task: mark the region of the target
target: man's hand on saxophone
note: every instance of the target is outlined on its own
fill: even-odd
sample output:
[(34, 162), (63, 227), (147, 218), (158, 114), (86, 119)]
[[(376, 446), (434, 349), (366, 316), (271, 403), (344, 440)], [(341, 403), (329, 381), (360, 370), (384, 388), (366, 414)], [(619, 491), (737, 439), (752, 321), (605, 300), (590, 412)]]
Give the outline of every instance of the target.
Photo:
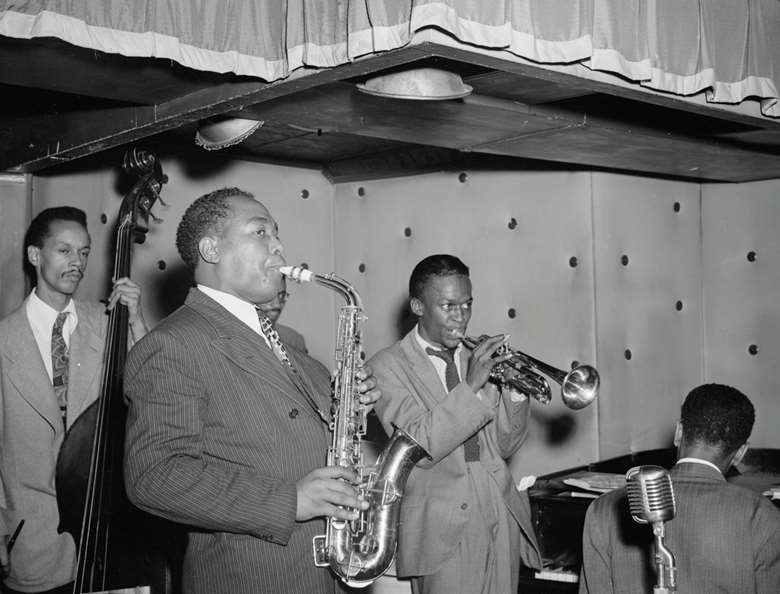
[(351, 486), (358, 483), (358, 475), (349, 469), (337, 466), (331, 466), (313, 470), (296, 483), (297, 491), (297, 498), (296, 521), (304, 521), (317, 517), (328, 516), (342, 520), (356, 520), (359, 514), (358, 509), (366, 510), (369, 503), (359, 498), (357, 489)]
[(356, 373), (356, 377), (359, 381), (357, 387), (359, 394), (359, 400), (361, 404), (365, 406), (368, 413), (373, 407), (374, 403), (378, 400), (381, 395), (381, 391), (377, 386), (377, 382), (370, 367), (364, 364)]

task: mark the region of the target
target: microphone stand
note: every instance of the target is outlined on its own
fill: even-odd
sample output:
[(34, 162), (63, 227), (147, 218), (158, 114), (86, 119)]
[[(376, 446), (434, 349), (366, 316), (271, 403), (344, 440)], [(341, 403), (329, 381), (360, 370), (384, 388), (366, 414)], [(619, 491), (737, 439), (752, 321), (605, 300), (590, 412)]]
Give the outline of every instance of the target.
[(664, 521), (659, 521), (652, 524), (653, 533), (655, 537), (655, 559), (657, 580), (657, 584), (653, 589), (653, 594), (668, 594), (676, 592), (676, 584), (675, 561), (674, 557), (670, 550), (665, 546), (663, 540), (665, 533)]

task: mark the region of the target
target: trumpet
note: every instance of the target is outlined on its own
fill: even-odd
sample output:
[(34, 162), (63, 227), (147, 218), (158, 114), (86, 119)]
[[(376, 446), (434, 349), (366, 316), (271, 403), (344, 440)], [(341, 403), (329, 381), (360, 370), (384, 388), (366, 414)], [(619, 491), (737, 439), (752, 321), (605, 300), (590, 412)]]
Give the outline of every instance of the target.
[[(578, 365), (568, 372), (554, 367), (520, 351), (514, 350), (507, 344), (503, 344), (494, 353), (495, 357), (510, 353), (511, 357), (507, 360), (496, 364), (491, 371), (490, 381), (502, 387), (507, 386), (512, 389), (525, 394), (544, 404), (548, 404), (551, 399), (551, 390), (548, 380), (537, 372), (538, 371), (552, 379), (561, 386), (561, 396), (565, 406), (574, 410), (582, 409), (590, 404), (597, 396), (600, 383), (600, 378), (596, 369), (589, 365)], [(472, 350), (489, 337), (485, 335), (478, 338), (467, 336), (461, 338), (462, 342)]]

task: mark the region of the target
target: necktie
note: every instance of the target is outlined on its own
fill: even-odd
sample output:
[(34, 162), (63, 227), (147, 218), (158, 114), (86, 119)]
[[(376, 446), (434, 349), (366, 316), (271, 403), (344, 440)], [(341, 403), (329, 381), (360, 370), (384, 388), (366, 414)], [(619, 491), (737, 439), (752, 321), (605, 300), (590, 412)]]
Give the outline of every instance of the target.
[(269, 318), (263, 314), (260, 310), (257, 310), (258, 318), (260, 322), (261, 330), (270, 343), (272, 350), (278, 359), (290, 370), (294, 372), (296, 371), (280, 338), (278, 333), (273, 326)]
[(64, 424), (66, 425), (67, 401), (67, 393), (69, 370), (69, 355), (68, 348), (64, 339), (62, 331), (64, 323), (68, 315), (68, 312), (62, 312), (58, 314), (52, 330), (51, 350), (54, 391), (59, 405)]
[[(455, 349), (437, 350), (427, 347), (426, 353), (444, 360), (446, 364), (445, 371), (445, 381), (448, 392), (454, 389), (460, 382), (454, 355)], [(479, 461), (480, 457), (480, 448), (477, 434), (474, 434), (463, 444), (465, 457), (467, 462)]]
[(291, 361), (278, 333), (273, 326), (269, 318), (261, 311), (257, 309), (257, 313), (262, 332), (270, 344), (273, 352), (286, 369), (288, 376), (301, 394), (305, 397), (311, 407), (320, 417), (324, 422), (329, 423), (329, 419), (318, 405)]

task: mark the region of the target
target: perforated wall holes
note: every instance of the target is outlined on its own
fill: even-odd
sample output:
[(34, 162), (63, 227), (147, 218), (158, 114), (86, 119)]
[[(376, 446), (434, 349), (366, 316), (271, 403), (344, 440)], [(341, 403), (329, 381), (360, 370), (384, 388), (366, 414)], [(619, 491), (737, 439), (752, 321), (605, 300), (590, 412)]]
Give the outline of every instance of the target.
[(580, 365), (580, 362), (577, 360), (572, 360), (570, 366), (571, 369), (574, 369)]
[(630, 259), (629, 261), (629, 256), (625, 254), (622, 254), (620, 260), (620, 261), (623, 267), (628, 266)]
[(306, 199), (309, 198), (310, 194), (309, 190), (307, 189), (302, 189), (300, 193), (300, 195), (302, 199)]
[(578, 265), (578, 261), (577, 257), (573, 256), (569, 258), (569, 266), (572, 268), (576, 268)]
[(675, 213), (679, 213), (681, 209), (681, 205), (680, 203), (676, 201), (673, 205), (673, 209)]
[(516, 218), (512, 217), (509, 220), (508, 225), (508, 229), (513, 230), (517, 228), (518, 224)]
[(461, 172), (458, 177), (458, 179), (460, 183), (464, 183), (468, 181), (468, 174), (465, 172)]
[(405, 227), (403, 231), (404, 236), (407, 237), (411, 237), (412, 235), (412, 229), (409, 227)]
[(360, 273), (364, 273), (366, 269), (366, 265), (364, 263), (360, 263), (358, 266), (358, 270)]
[(751, 356), (754, 356), (758, 354), (759, 350), (758, 346), (756, 344), (752, 344), (748, 346), (748, 351)]
[(108, 218), (106, 214), (105, 213), (101, 213), (100, 217), (100, 221), (102, 224), (106, 224), (108, 220)]
[(681, 300), (677, 300), (675, 304), (675, 308), (678, 312), (683, 310), (684, 305), (682, 301)]
[(507, 312), (507, 314), (508, 318), (513, 319), (516, 317), (516, 312), (515, 308), (509, 308)]
[(624, 354), (625, 359), (627, 360), (631, 360), (633, 355), (631, 350), (629, 349), (625, 349)]
[(167, 266), (167, 263), (163, 260), (162, 259), (157, 261), (157, 266), (158, 270), (162, 271), (166, 270)]
[(356, 192), (358, 197), (364, 197), (366, 193), (365, 188), (362, 186), (361, 186), (357, 188)]
[(754, 251), (749, 251), (746, 256), (748, 261), (752, 263), (756, 261), (757, 259), (757, 253)]

